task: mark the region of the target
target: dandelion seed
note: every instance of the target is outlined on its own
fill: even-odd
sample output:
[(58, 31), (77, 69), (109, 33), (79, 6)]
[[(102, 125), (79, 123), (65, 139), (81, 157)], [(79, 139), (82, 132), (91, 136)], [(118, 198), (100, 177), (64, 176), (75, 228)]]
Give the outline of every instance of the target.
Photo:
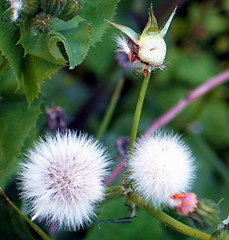
[(23, 10), (24, 6), (23, 1), (19, 0), (9, 0), (10, 6), (11, 11), (12, 9), (12, 15), (11, 17), (12, 21), (16, 21), (19, 17), (20, 12)]
[(188, 191), (193, 181), (195, 169), (193, 163), (193, 158), (191, 153), (187, 146), (186, 146), (177, 135), (164, 134), (159, 132), (147, 137), (139, 140), (136, 144), (134, 149), (129, 158), (128, 163), (130, 174), (129, 178), (132, 180), (136, 190), (140, 196), (150, 201), (152, 201), (154, 206), (157, 207), (164, 205), (174, 207), (174, 201), (171, 196), (177, 193), (182, 193)]
[(49, 224), (54, 222), (58, 224), (60, 229), (75, 230), (85, 226), (91, 223), (93, 217), (95, 216), (96, 204), (103, 200), (105, 188), (103, 181), (107, 174), (107, 169), (109, 162), (107, 154), (104, 148), (93, 138), (83, 134), (78, 134), (70, 131), (64, 134), (58, 133), (54, 136), (48, 134), (44, 140), (40, 139), (35, 145), (34, 149), (30, 150), (24, 163), (20, 164), (22, 168), (19, 174), (20, 184), (20, 188), (22, 191), (22, 196), (28, 203), (30, 213), (33, 215), (32, 220), (37, 219), (40, 221), (45, 220)]

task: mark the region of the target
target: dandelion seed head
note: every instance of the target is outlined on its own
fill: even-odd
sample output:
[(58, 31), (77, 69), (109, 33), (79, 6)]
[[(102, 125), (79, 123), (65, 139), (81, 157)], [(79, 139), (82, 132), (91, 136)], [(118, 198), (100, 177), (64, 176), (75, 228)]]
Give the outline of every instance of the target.
[(103, 181), (107, 174), (107, 168), (109, 164), (109, 160), (105, 149), (93, 138), (83, 134), (78, 135), (69, 131), (64, 134), (58, 133), (54, 136), (50, 135), (46, 136), (45, 140), (40, 139), (35, 145), (34, 149), (30, 150), (26, 157), (26, 161), (21, 164), (22, 169), (19, 175), (20, 183), (20, 187), (22, 191), (22, 197), (28, 201), (33, 219), (45, 220), (49, 223), (56, 222), (60, 228), (71, 230), (75, 230), (90, 224), (95, 214), (96, 203), (103, 201), (105, 188)]
[(141, 139), (136, 143), (135, 148), (129, 158), (128, 163), (130, 174), (130, 180), (132, 180), (136, 190), (140, 196), (152, 202), (155, 207), (166, 206), (175, 206), (171, 196), (176, 193), (180, 193), (188, 191), (193, 181), (195, 173), (195, 169), (191, 152), (182, 140), (176, 135), (167, 134), (159, 132)]

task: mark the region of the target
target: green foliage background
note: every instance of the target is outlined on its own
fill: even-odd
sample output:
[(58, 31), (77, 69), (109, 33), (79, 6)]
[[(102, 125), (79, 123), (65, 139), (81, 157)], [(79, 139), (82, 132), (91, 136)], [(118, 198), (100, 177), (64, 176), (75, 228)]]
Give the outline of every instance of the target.
[[(0, 166), (0, 184), (12, 201), (24, 210), (16, 188), (16, 175), (18, 165), (27, 149), (37, 137), (47, 132), (47, 118), (45, 109), (57, 106), (64, 108), (69, 120), (68, 124), (69, 128), (86, 131), (94, 135), (100, 124), (115, 84), (121, 76), (125, 76), (125, 84), (114, 115), (103, 140), (114, 159), (116, 155), (115, 142), (118, 137), (130, 135), (133, 114), (143, 76), (134, 76), (131, 71), (122, 70), (115, 59), (115, 44), (112, 39), (118, 31), (108, 26), (103, 19), (111, 19), (115, 22), (128, 26), (138, 32), (142, 30), (148, 18), (147, 9), (151, 1), (132, 0), (128, 1), (106, 0), (84, 0), (81, 14), (68, 22), (54, 18), (54, 27), (49, 35), (34, 33), (31, 22), (27, 21), (23, 27), (19, 27), (6, 20), (8, 12), (4, 13), (7, 7), (4, 0), (0, 0)], [(153, 74), (144, 105), (138, 134), (143, 134), (152, 122), (181, 99), (190, 91), (212, 77), (228, 68), (229, 62), (227, 55), (229, 51), (229, 32), (228, 28), (229, 4), (227, 0), (217, 1), (212, 0), (190, 1), (165, 1), (153, 1), (156, 16), (161, 26), (177, 3), (178, 10), (166, 38), (168, 49), (165, 70)], [(197, 179), (193, 190), (201, 198), (211, 198), (217, 202), (221, 200), (221, 219), (225, 219), (229, 213), (229, 193), (228, 189), (229, 179), (229, 138), (228, 83), (225, 83), (194, 102), (164, 128), (182, 134), (184, 139), (190, 146), (196, 159), (197, 167)], [(187, 240), (191, 238), (169, 229), (139, 209), (138, 217), (128, 224), (118, 224), (110, 223), (102, 224), (99, 230), (96, 224), (100, 220), (126, 217), (128, 213), (124, 203), (124, 198), (105, 205), (99, 211), (94, 225), (87, 230), (74, 233), (61, 232), (54, 234), (54, 239), (112, 239), (124, 239)], [(6, 202), (0, 195), (0, 239), (40, 239)], [(190, 224), (186, 219), (179, 219)], [(115, 183), (121, 183), (118, 178)], [(42, 224), (41, 227), (48, 231)]]

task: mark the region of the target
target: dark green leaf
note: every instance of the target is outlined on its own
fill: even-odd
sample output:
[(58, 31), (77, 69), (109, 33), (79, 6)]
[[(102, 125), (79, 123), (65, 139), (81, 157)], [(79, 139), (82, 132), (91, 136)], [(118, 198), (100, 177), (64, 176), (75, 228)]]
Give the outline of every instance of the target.
[(18, 83), (18, 88), (20, 85), (20, 83), (22, 75), (23, 53), (24, 54), (23, 48), (19, 45), (17, 44), (19, 37), (19, 31), (15, 24), (10, 22), (7, 22), (3, 16), (4, 13), (6, 9), (5, 10), (4, 5), (2, 2), (0, 5), (0, 50), (2, 53), (8, 60), (12, 68)]
[[(55, 42), (60, 41), (62, 42), (65, 48), (68, 57), (70, 68), (71, 69), (80, 64), (85, 58), (87, 54), (88, 48), (89, 50), (90, 35), (91, 29), (90, 25), (83, 25), (83, 24), (77, 27), (65, 30), (61, 30), (56, 32), (53, 30), (52, 32), (55, 37), (52, 38), (49, 44), (50, 48), (50, 50)], [(52, 54), (55, 55), (55, 52), (54, 54), (52, 50)]]
[(4, 187), (14, 174), (18, 166), (17, 162), (17, 158), (19, 155), (26, 139), (29, 136), (30, 132), (35, 125), (39, 115), (40, 115), (40, 108), (41, 100), (38, 100), (28, 106), (27, 102), (23, 99), (16, 99), (11, 101), (5, 102), (3, 100), (0, 104), (0, 158), (0, 186)]
[(57, 65), (49, 62), (41, 58), (31, 55), (26, 55), (24, 62), (24, 66), (25, 66), (23, 74), (25, 91), (28, 102), (30, 103), (38, 96), (40, 89), (40, 85), (44, 80), (45, 78), (49, 78), (53, 73), (59, 69), (63, 65)]
[(101, 40), (101, 38), (105, 31), (108, 26), (104, 19), (111, 20), (115, 12), (116, 7), (119, 1), (120, 0), (98, 0), (96, 1), (83, 1), (83, 4), (81, 16), (87, 20), (87, 22), (91, 23), (92, 25), (92, 29), (91, 44), (93, 47), (95, 43)]

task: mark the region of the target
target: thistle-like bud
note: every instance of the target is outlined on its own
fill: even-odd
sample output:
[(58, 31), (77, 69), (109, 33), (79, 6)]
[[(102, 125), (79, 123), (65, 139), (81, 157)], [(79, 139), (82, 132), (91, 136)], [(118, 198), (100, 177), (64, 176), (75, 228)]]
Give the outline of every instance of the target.
[[(164, 62), (166, 54), (166, 45), (164, 39), (171, 22), (175, 14), (176, 8), (174, 10), (171, 14), (169, 18), (160, 30), (158, 27), (157, 21), (154, 15), (152, 5), (151, 5), (149, 9), (149, 16), (148, 21), (146, 25), (141, 34), (138, 34), (130, 28), (122, 25), (107, 21), (112, 25), (123, 32), (127, 37), (127, 39), (122, 37), (117, 37), (116, 40), (118, 47), (118, 51), (124, 52), (128, 57), (130, 62), (132, 62), (134, 67), (142, 70), (143, 75), (147, 76), (149, 72), (153, 71), (157, 69), (164, 69)], [(133, 44), (133, 47), (129, 47), (128, 40), (131, 40)]]
[(24, 7), (21, 13), (21, 16), (27, 18), (34, 17), (39, 12), (41, 8), (41, 4), (40, 0), (24, 0)]
[(171, 197), (174, 199), (174, 204), (179, 215), (188, 217), (192, 220), (196, 227), (197, 227), (201, 229), (206, 229), (213, 226), (221, 221), (219, 221), (219, 217), (220, 211), (218, 206), (216, 203), (209, 199), (201, 199), (203, 200), (198, 199), (194, 193), (184, 193), (182, 194), (176, 194)]
[(222, 229), (220, 230), (219, 230), (215, 232), (211, 235), (211, 240), (229, 240), (229, 230)]
[(35, 16), (33, 25), (35, 29), (41, 33), (49, 33), (47, 32), (51, 31), (53, 25), (51, 21), (52, 17), (51, 15), (41, 12), (42, 13), (40, 13)]
[(67, 3), (67, 0), (43, 0), (42, 6), (44, 11), (55, 17), (61, 14), (63, 11)]
[(71, 20), (73, 18), (79, 13), (81, 9), (81, 5), (79, 0), (67, 0), (67, 3), (65, 8), (61, 14), (60, 13), (59, 18), (65, 21)]

